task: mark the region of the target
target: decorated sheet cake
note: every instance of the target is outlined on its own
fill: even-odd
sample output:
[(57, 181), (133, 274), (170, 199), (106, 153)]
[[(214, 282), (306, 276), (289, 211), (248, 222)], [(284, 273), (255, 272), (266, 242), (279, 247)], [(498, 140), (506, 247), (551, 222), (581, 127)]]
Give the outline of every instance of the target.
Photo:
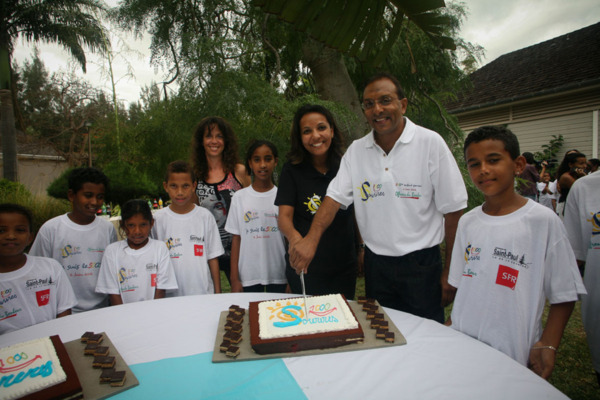
[(322, 296), (312, 296), (307, 298), (307, 306), (308, 314), (306, 316), (303, 297), (250, 303), (250, 323), (252, 348), (259, 354), (265, 354), (337, 347), (362, 341), (364, 337), (362, 329), (344, 297), (339, 294)]
[(73, 369), (64, 347), (58, 336), (53, 336), (22, 343), (0, 349), (0, 399), (14, 399), (29, 395), (39, 398), (76, 398), (81, 395), (81, 387), (74, 371), (67, 376), (65, 369)]

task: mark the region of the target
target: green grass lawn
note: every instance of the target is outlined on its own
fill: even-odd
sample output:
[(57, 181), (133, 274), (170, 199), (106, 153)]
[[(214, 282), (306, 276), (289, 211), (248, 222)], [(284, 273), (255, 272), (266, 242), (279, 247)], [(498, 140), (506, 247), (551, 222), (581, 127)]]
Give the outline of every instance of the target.
[[(581, 304), (577, 303), (574, 311), (566, 328), (557, 356), (556, 365), (552, 376), (549, 381), (557, 388), (573, 400), (589, 400), (600, 399), (600, 388), (597, 383), (595, 374), (592, 367), (591, 359), (581, 318)], [(356, 296), (364, 295), (364, 278), (359, 278), (357, 282), (357, 287)], [(230, 292), (230, 288), (224, 273), (221, 273), (221, 281), (224, 293)], [(549, 308), (545, 307), (544, 322)], [(447, 315), (449, 315), (451, 307), (446, 308)]]

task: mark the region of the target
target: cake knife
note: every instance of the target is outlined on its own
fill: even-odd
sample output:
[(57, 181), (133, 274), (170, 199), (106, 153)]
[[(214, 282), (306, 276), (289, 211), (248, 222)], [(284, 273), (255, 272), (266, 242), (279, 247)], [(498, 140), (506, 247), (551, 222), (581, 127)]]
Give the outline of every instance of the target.
[(303, 269), (300, 273), (300, 279), (302, 288), (302, 292), (304, 300), (304, 304), (305, 318), (308, 319), (307, 303), (307, 299), (306, 295), (304, 277), (304, 273)]

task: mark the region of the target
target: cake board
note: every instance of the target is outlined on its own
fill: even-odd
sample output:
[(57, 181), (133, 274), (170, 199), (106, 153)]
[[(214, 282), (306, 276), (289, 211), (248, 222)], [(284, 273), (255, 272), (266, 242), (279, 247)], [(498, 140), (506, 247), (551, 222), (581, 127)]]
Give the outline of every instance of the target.
[(92, 367), (94, 356), (84, 355), (84, 350), (87, 344), (78, 340), (71, 341), (64, 344), (78, 375), (83, 391), (85, 400), (98, 400), (107, 398), (139, 385), (139, 381), (125, 362), (112, 342), (106, 333), (102, 332), (104, 338), (100, 345), (109, 347), (109, 355), (115, 357), (115, 370), (126, 370), (126, 380), (124, 385), (120, 387), (114, 387), (109, 384), (99, 382), (102, 369)]
[(227, 310), (221, 312), (213, 350), (213, 355), (212, 362), (216, 363), (255, 360), (292, 357), (327, 354), (342, 352), (362, 350), (383, 348), (391, 346), (399, 346), (404, 345), (408, 342), (381, 306), (379, 306), (379, 312), (383, 313), (386, 320), (389, 321), (389, 331), (395, 333), (395, 343), (389, 343), (375, 337), (375, 330), (370, 328), (370, 321), (366, 317), (366, 312), (362, 310), (362, 305), (353, 301), (347, 302), (355, 315), (363, 330), (365, 337), (363, 343), (353, 343), (335, 348), (307, 350), (297, 352), (281, 353), (277, 353), (262, 355), (255, 353), (251, 346), (250, 339), (250, 335), (249, 316), (246, 314), (243, 319), (242, 341), (237, 345), (240, 349), (240, 353), (236, 358), (228, 357), (220, 351), (219, 347), (223, 339), (223, 334), (226, 332), (224, 328), (228, 312)]

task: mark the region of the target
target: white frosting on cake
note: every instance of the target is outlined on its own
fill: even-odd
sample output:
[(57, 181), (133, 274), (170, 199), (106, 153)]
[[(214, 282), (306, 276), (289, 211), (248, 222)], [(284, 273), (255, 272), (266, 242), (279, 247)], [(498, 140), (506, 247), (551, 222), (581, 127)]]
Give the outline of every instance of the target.
[(14, 399), (35, 392), (62, 382), (66, 381), (66, 375), (62, 367), (50, 338), (46, 337), (18, 344), (0, 349), (0, 398), (5, 399)]
[(304, 299), (300, 297), (278, 300), (260, 302), (258, 306), (259, 336), (262, 340), (337, 331), (358, 328), (358, 322), (352, 313), (348, 305), (340, 294), (333, 295), (315, 296), (307, 297), (308, 319), (305, 315)]

